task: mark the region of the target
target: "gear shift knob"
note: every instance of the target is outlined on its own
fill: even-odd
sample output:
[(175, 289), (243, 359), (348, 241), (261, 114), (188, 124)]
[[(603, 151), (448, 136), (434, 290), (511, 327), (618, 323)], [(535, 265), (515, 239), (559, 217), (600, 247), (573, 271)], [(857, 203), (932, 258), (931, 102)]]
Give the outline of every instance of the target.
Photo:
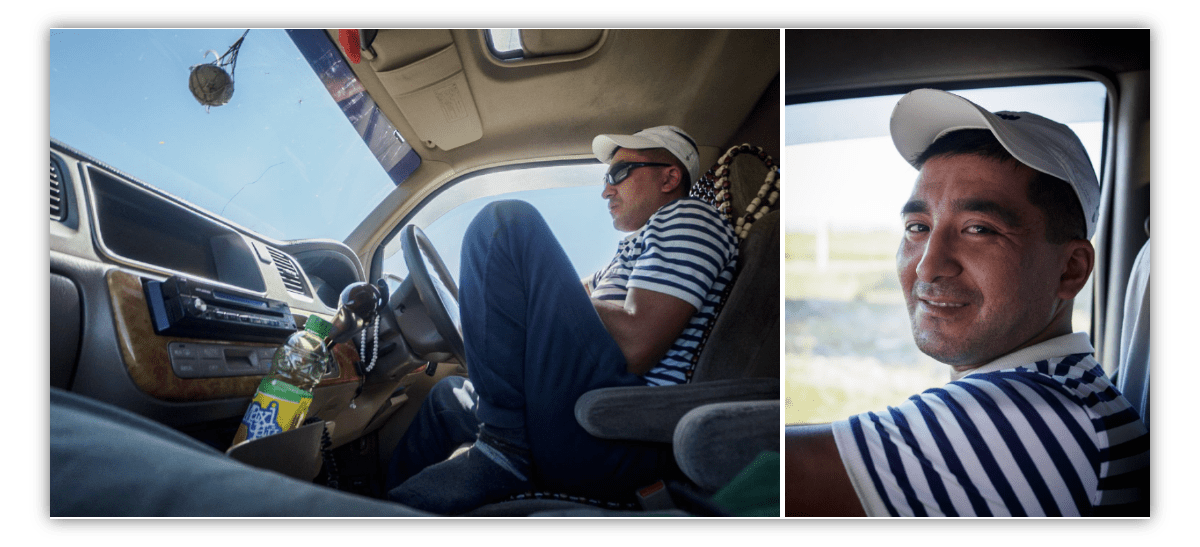
[(383, 294), (377, 286), (366, 282), (357, 282), (349, 285), (342, 291), (339, 301), (339, 308), (332, 322), (332, 328), (326, 340), (330, 345), (344, 342), (363, 329), (375, 316), (378, 310), (386, 304)]

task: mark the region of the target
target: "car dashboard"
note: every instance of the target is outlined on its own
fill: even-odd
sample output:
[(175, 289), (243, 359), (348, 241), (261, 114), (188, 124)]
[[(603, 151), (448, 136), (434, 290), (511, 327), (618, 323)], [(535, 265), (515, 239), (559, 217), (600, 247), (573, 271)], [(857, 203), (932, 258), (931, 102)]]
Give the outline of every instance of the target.
[[(148, 185), (53, 139), (50, 152), (50, 269), (51, 385), (123, 407), (188, 433), (220, 449), (226, 449), (256, 387), (268, 370), (276, 347), (312, 313), (329, 320), (336, 313), (339, 294), (346, 285), (366, 279), (358, 257), (343, 243), (331, 240), (273, 241), (215, 216)], [(355, 366), (357, 354), (351, 345), (335, 345), (336, 363), (328, 369), (317, 388), (311, 413), (342, 426), (334, 430), (334, 445), (344, 444), (382, 421), (404, 401), (402, 382), (381, 382), (366, 387)], [(162, 287), (180, 285), (189, 289), (171, 293), (202, 320), (189, 329), (165, 328)]]

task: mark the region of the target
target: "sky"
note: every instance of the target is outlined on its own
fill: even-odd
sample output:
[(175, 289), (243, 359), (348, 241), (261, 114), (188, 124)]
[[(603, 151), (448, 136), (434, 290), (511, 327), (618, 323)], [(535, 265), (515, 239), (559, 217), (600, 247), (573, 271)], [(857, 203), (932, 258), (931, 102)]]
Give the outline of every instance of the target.
[(191, 66), (209, 62), (224, 54), (246, 29), (194, 30), (190, 29), (54, 30), (49, 31), (49, 102), (50, 136), (123, 172), (264, 235), (279, 239), (326, 237), (342, 240), (394, 186), (284, 31), (253, 29), (245, 36), (233, 72), (235, 91), (228, 104), (205, 109), (187, 88)]

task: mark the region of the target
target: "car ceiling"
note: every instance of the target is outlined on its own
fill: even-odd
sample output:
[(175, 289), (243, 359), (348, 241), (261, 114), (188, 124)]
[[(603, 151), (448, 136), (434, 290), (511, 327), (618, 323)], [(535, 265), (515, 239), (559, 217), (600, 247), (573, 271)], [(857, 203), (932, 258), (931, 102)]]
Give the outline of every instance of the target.
[[(376, 57), (351, 66), (369, 93), (407, 141), (413, 143), (424, 162), (439, 162), (457, 173), (510, 162), (590, 155), (591, 137), (601, 133), (635, 131), (652, 125), (671, 124), (686, 128), (701, 145), (721, 147), (734, 135), (779, 70), (779, 33), (775, 31), (735, 30), (603, 30), (597, 47), (590, 51), (541, 58), (536, 62), (503, 63), (491, 57), (482, 30), (381, 30), (371, 45)], [(420, 61), (451, 45), (456, 47), (482, 126), (482, 138), (450, 150), (423, 145), (426, 136), (413, 129), (394, 97), (405, 93), (394, 84), (385, 84), (386, 74)], [(596, 30), (573, 31), (596, 34)]]
[[(785, 95), (787, 104), (864, 95), (902, 93), (924, 84), (1066, 75), (1073, 70), (1088, 71), (1107, 77), (1124, 72), (1150, 69), (1148, 30), (1143, 29), (1123, 30), (1050, 30), (1036, 29), (1014, 30), (940, 30), (788, 30), (785, 34)], [(942, 85), (951, 90), (954, 85)]]

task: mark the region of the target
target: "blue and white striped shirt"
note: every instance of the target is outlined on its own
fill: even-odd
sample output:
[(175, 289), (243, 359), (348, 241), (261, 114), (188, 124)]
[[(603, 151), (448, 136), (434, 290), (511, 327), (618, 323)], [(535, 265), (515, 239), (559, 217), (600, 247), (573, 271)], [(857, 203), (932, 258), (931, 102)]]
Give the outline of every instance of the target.
[(698, 310), (659, 363), (644, 375), (647, 385), (665, 385), (686, 383), (694, 350), (700, 342), (705, 328), (714, 316), (714, 309), (726, 285), (731, 282), (736, 268), (737, 237), (713, 206), (694, 198), (681, 198), (661, 207), (642, 228), (619, 243), (616, 255), (607, 267), (595, 273), (590, 280), (592, 298), (623, 304), (629, 288), (654, 291), (680, 298)]
[(832, 424), (841, 458), (868, 516), (1148, 516), (1149, 462), (1149, 435), (1136, 411), (1114, 387), (1091, 355), (1093, 350), (1085, 333), (1074, 333), (1019, 350), (942, 387), (928, 390), (882, 412), (869, 412)]

